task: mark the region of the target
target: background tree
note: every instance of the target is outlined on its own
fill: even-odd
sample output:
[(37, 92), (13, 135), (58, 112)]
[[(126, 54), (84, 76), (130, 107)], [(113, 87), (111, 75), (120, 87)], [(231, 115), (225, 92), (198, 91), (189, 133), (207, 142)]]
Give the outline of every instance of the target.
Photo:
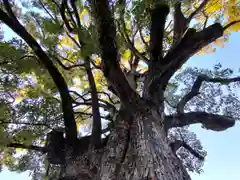
[[(201, 123), (203, 128), (215, 131), (222, 131), (233, 126), (238, 118), (239, 99), (235, 91), (239, 84), (240, 77), (233, 77), (233, 71), (218, 64), (211, 70), (192, 68), (181, 69), (189, 58), (197, 53), (210, 53), (215, 51), (216, 45), (223, 47), (230, 33), (239, 30), (239, 0), (169, 1), (144, 1), (134, 0), (130, 1), (120, 0), (116, 1), (44, 0), (14, 1), (2, 0), (0, 14), (2, 25), (0, 56), (1, 90), (0, 104), (1, 164), (15, 171), (31, 170), (33, 179), (125, 179), (191, 179), (186, 170), (200, 173), (206, 154), (195, 134), (189, 131), (188, 126), (192, 124)], [(6, 42), (4, 35), (6, 25), (19, 35)]]

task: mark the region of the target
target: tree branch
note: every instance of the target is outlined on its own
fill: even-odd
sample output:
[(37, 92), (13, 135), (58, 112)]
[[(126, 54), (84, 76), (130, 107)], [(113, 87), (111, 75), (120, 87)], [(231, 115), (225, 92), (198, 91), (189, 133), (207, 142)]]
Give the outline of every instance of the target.
[(126, 25), (124, 20), (125, 6), (126, 1), (125, 0), (121, 0), (120, 2), (119, 0), (119, 4), (121, 4), (120, 15), (120, 21), (122, 25), (123, 29), (121, 32), (121, 30), (120, 23), (119, 26), (120, 32), (121, 34), (124, 38), (128, 47), (136, 57), (140, 58), (142, 60), (147, 64), (148, 64), (149, 60), (137, 50), (129, 37), (127, 33)]
[(61, 61), (61, 60), (56, 57), (55, 58), (55, 59), (62, 68), (66, 70), (70, 70), (77, 67), (82, 67), (86, 64), (82, 63), (84, 64), (76, 64), (69, 66), (65, 66)]
[(118, 56), (118, 50), (116, 40), (116, 29), (112, 15), (110, 10), (109, 5), (107, 0), (100, 0), (96, 1), (92, 0), (90, 2), (92, 9), (95, 14), (94, 15), (97, 25), (97, 30), (99, 33), (99, 41), (101, 52), (102, 59), (101, 64), (104, 75), (109, 83), (113, 86), (114, 90), (117, 92), (119, 97), (123, 103), (128, 106), (132, 102), (136, 100), (139, 96), (130, 86), (127, 81), (120, 67), (119, 62), (120, 58)]
[(199, 91), (203, 81), (210, 82), (214, 83), (227, 84), (240, 81), (240, 77), (230, 78), (211, 78), (205, 75), (202, 75), (198, 76), (193, 85), (191, 91), (184, 96), (179, 102), (177, 105), (177, 111), (179, 114), (184, 113), (184, 108), (187, 102), (191, 100), (192, 98), (196, 96), (200, 93)]
[(92, 131), (91, 144), (93, 147), (94, 148), (100, 148), (101, 146), (101, 129), (102, 131), (101, 117), (99, 109), (99, 103), (96, 85), (94, 79), (91, 69), (90, 64), (90, 59), (88, 60), (86, 60), (86, 64), (85, 68), (87, 73), (88, 78), (90, 87), (91, 89), (92, 104), (93, 122)]
[(11, 122), (4, 121), (0, 119), (0, 124), (10, 124), (21, 125), (36, 126), (44, 126), (50, 129), (52, 129), (50, 126), (44, 123), (35, 123), (23, 122), (19, 122), (9, 121)]
[(48, 152), (47, 148), (43, 147), (36, 146), (32, 145), (26, 145), (18, 143), (10, 143), (6, 145), (7, 147), (16, 148), (20, 148), (30, 150), (34, 150), (42, 153), (46, 153)]
[(194, 156), (200, 160), (203, 161), (204, 159), (204, 157), (202, 156), (191, 147), (185, 142), (180, 140), (175, 140), (174, 142), (170, 143), (170, 146), (175, 153), (176, 153), (179, 148), (183, 147), (187, 150)]
[(224, 31), (231, 26), (235, 25), (236, 23), (240, 23), (240, 20), (235, 20), (237, 21), (233, 21), (228, 24), (225, 26), (223, 28)]
[[(71, 26), (67, 18), (66, 19), (65, 11), (68, 5), (67, 2), (67, 0), (62, 0), (62, 2), (60, 8), (60, 13), (65, 25), (67, 29), (70, 33), (74, 33), (74, 27), (71, 27)], [(73, 23), (75, 23), (74, 20)]]
[(223, 35), (223, 28), (220, 23), (216, 23), (212, 25), (197, 33), (195, 29), (189, 28), (184, 37), (176, 44), (171, 49), (164, 58), (165, 64), (166, 64), (162, 69), (162, 73), (161, 71), (159, 76), (158, 73), (152, 80), (149, 86), (149, 92), (155, 92), (160, 90), (160, 88), (164, 89), (166, 86), (169, 80), (177, 70), (181, 68), (184, 63), (193, 55), (203, 48), (204, 47), (213, 42), (217, 39)]
[(181, 10), (181, 4), (180, 2), (176, 2), (174, 6), (174, 20), (173, 37), (173, 44), (174, 44), (180, 40), (186, 31), (189, 25), (188, 21), (184, 16)]
[(203, 128), (204, 128), (215, 131), (223, 131), (235, 125), (235, 121), (232, 117), (203, 112), (191, 112), (187, 113), (181, 114), (176, 114), (170, 115), (165, 117), (165, 123), (166, 129), (168, 129), (176, 127), (182, 127), (194, 124), (201, 123)]
[(56, 22), (57, 20), (54, 18), (45, 5), (43, 1), (42, 3), (42, 0), (39, 0), (39, 2), (42, 7), (49, 16), (50, 18)]
[(139, 33), (141, 40), (145, 46), (146, 50), (149, 49), (149, 45), (148, 44), (145, 40), (143, 36), (141, 27), (138, 25)]
[(209, 1), (210, 0), (203, 0), (201, 4), (199, 6), (195, 11), (191, 13), (187, 20), (188, 20), (188, 23), (192, 20), (194, 16), (198, 14), (205, 6)]
[(165, 26), (166, 18), (169, 12), (169, 6), (165, 4), (160, 4), (162, 5), (159, 5), (152, 10), (151, 19), (150, 38), (150, 53), (151, 61), (156, 61), (162, 58), (162, 48), (163, 44), (164, 30)]
[(163, 58), (163, 41), (165, 24), (167, 16), (170, 10), (169, 11), (169, 6), (166, 4), (159, 4), (161, 5), (157, 5), (152, 11), (151, 16), (150, 38), (150, 44), (149, 49), (150, 57), (149, 68), (147, 76), (144, 83), (144, 91), (143, 93), (145, 98), (154, 100), (156, 104), (160, 102), (158, 101), (162, 101), (162, 94), (158, 94), (161, 92), (151, 88), (152, 82), (156, 75), (159, 75), (160, 72), (164, 63)]
[[(89, 83), (91, 90), (91, 100), (93, 119), (92, 132), (91, 141), (90, 143), (91, 147), (89, 148), (98, 148), (102, 147), (101, 138), (102, 125), (101, 122), (101, 117), (99, 109), (99, 102), (96, 85), (94, 79), (93, 73), (92, 73), (90, 61), (91, 61), (90, 56), (86, 57), (86, 58), (84, 66), (87, 73), (87, 75)], [(81, 28), (81, 24), (79, 16), (76, 5), (74, 0), (71, 0), (70, 2), (73, 9), (73, 12), (75, 16), (76, 22), (77, 20), (77, 25), (79, 29)], [(82, 46), (82, 47), (86, 45), (86, 42), (83, 42), (81, 39), (79, 32), (78, 33), (79, 38), (79, 42)]]
[(26, 42), (32, 49), (39, 59), (44, 65), (48, 71), (52, 78), (60, 93), (61, 98), (62, 102), (62, 108), (64, 116), (64, 122), (66, 130), (66, 136), (68, 140), (69, 145), (71, 146), (75, 145), (75, 143), (77, 139), (77, 130), (73, 112), (71, 100), (66, 82), (61, 74), (47, 55), (42, 49), (40, 45), (37, 42), (26, 30), (19, 22), (16, 18), (10, 18), (4, 11), (0, 10), (0, 20), (2, 21), (17, 34), (26, 41)]

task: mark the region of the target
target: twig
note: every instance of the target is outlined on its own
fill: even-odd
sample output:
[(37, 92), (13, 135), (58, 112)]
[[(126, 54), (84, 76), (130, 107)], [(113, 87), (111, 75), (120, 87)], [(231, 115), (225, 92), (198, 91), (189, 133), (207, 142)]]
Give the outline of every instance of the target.
[(200, 12), (209, 1), (210, 0), (203, 0), (203, 1), (195, 11), (191, 13), (187, 20), (188, 20), (188, 23), (191, 21), (194, 16)]
[(198, 76), (192, 87), (191, 91), (184, 96), (179, 102), (177, 105), (177, 112), (180, 114), (184, 113), (184, 108), (187, 102), (191, 100), (192, 98), (196, 96), (200, 93), (199, 91), (203, 81), (215, 83), (227, 84), (240, 81), (240, 77), (230, 78), (229, 79), (225, 78), (211, 78), (205, 75), (201, 75), (199, 76)]
[(36, 146), (32, 145), (26, 145), (18, 143), (10, 143), (5, 146), (15, 148), (21, 148), (30, 150), (34, 150), (42, 153), (46, 153), (48, 151), (47, 148), (43, 147)]

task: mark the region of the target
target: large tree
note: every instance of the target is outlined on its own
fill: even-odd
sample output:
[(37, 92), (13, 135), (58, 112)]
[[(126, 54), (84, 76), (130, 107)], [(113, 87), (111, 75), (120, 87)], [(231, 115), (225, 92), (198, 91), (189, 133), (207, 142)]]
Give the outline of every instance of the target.
[[(0, 18), (2, 25), (0, 56), (0, 122), (1, 164), (15, 171), (31, 170), (33, 179), (62, 179), (131, 180), (149, 179), (156, 180), (186, 180), (191, 179), (187, 171), (200, 172), (206, 154), (195, 134), (188, 129), (189, 125), (200, 123), (203, 128), (214, 131), (223, 131), (233, 126), (239, 117), (238, 110), (240, 102), (234, 90), (238, 87), (240, 77), (233, 77), (233, 71), (218, 64), (211, 70), (192, 68), (181, 69), (189, 58), (198, 53), (214, 52), (216, 45), (223, 46), (231, 32), (239, 30), (239, 20), (240, 6), (237, 0), (168, 1), (120, 0), (113, 1), (101, 0), (35, 0), (15, 1), (1, 0)], [(19, 36), (6, 40), (7, 30), (6, 25)]]

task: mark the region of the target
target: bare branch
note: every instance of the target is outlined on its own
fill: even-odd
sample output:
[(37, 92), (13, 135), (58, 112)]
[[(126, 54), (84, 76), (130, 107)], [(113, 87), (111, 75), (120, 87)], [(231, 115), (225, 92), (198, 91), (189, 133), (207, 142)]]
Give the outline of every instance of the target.
[(185, 142), (183, 140), (182, 144), (182, 148), (183, 147), (187, 150), (194, 156), (200, 160), (203, 161), (204, 160), (204, 156), (201, 155), (191, 147)]
[(193, 17), (199, 13), (205, 6), (209, 1), (210, 0), (203, 0), (201, 4), (199, 6), (195, 11), (191, 13), (187, 20), (188, 20), (189, 23), (193, 18)]
[(179, 148), (182, 147), (183, 147), (187, 150), (194, 156), (200, 160), (203, 161), (204, 159), (204, 157), (202, 156), (192, 148), (185, 142), (180, 140), (175, 140), (174, 142), (170, 143), (170, 146), (175, 153), (176, 153)]
[(240, 20), (235, 20), (237, 21), (233, 21), (228, 24), (222, 28), (224, 29), (224, 31), (228, 29), (226, 28), (230, 28), (229, 27), (234, 25), (238, 23), (240, 23)]
[(19, 122), (15, 121), (17, 122), (12, 121), (8, 122), (6, 121), (0, 120), (0, 124), (10, 124), (21, 125), (36, 126), (44, 126), (50, 129), (52, 129), (48, 124), (44, 123), (37, 123), (23, 122)]
[(169, 6), (165, 4), (162, 4), (156, 7), (152, 10), (151, 19), (150, 38), (150, 53), (151, 61), (156, 61), (160, 59), (162, 59), (162, 49), (164, 33), (164, 29), (167, 15), (168, 15), (169, 11)]
[(26, 145), (18, 143), (10, 143), (6, 145), (7, 147), (16, 148), (20, 148), (24, 149), (37, 151), (42, 153), (46, 153), (48, 152), (47, 148), (43, 147), (36, 146), (32, 145)]
[(184, 113), (184, 108), (187, 102), (191, 100), (192, 98), (196, 96), (200, 93), (199, 91), (203, 81), (210, 82), (214, 83), (227, 84), (240, 81), (240, 77), (230, 78), (211, 78), (205, 75), (202, 75), (198, 76), (192, 87), (191, 91), (184, 96), (180, 101), (177, 106), (177, 111), (179, 114)]
[(143, 36), (141, 27), (139, 25), (138, 30), (139, 28), (139, 33), (141, 40), (145, 46), (146, 50), (150, 49), (149, 48), (149, 45), (148, 44), (145, 40)]
[(203, 29), (205, 29), (209, 18), (203, 11), (203, 13), (205, 17), (205, 21), (203, 25)]
[(166, 86), (169, 80), (177, 70), (181, 68), (184, 63), (193, 55), (203, 48), (204, 47), (213, 42), (217, 39), (223, 35), (223, 28), (220, 23), (216, 23), (212, 25), (199, 32), (196, 32), (196, 30), (191, 28), (189, 28), (185, 35), (178, 44), (176, 44), (172, 48), (167, 54), (164, 58), (165, 64), (166, 64), (163, 68), (162, 66), (162, 71), (160, 75), (157, 74), (152, 80), (149, 86), (149, 92), (155, 93), (153, 92), (159, 91), (160, 88), (164, 89)]
[(15, 20), (17, 20), (17, 19), (11, 8), (11, 6), (8, 0), (3, 0), (4, 6), (10, 18), (11, 18)]
[(189, 25), (188, 21), (187, 20), (184, 16), (181, 10), (181, 4), (180, 2), (176, 2), (174, 6), (174, 20), (173, 37), (173, 44), (174, 44), (180, 40), (186, 31)]
[[(77, 130), (72, 107), (71, 99), (69, 94), (68, 87), (63, 77), (51, 60), (48, 56), (42, 49), (40, 45), (37, 42), (26, 30), (19, 22), (16, 18), (10, 18), (4, 11), (0, 10), (0, 20), (2, 21), (17, 34), (26, 41), (26, 42), (32, 49), (39, 59), (44, 65), (50, 74), (52, 78), (60, 93), (61, 98), (62, 102), (62, 106), (64, 117), (64, 122), (66, 130), (66, 136), (68, 140), (69, 145), (74, 146), (77, 139)], [(9, 12), (12, 9), (8, 9)], [(12, 13), (14, 12), (10, 13), (8, 14), (14, 14)]]
[[(67, 0), (62, 0), (61, 6), (60, 9), (60, 13), (65, 25), (67, 29), (70, 33), (74, 33), (74, 28), (76, 27), (71, 27), (71, 26), (68, 19), (66, 18), (65, 11), (68, 7)], [(73, 21), (73, 24), (75, 24), (75, 21), (71, 20)], [(71, 12), (70, 15), (71, 17)]]
[(235, 125), (235, 121), (232, 117), (203, 112), (190, 112), (188, 113), (180, 114), (176, 114), (170, 115), (165, 117), (165, 123), (166, 129), (168, 129), (176, 127), (182, 127), (194, 124), (201, 123), (203, 128), (215, 131), (223, 131)]
[(61, 61), (61, 60), (56, 57), (55, 58), (55, 59), (62, 68), (66, 70), (70, 70), (74, 68), (81, 67), (82, 67), (86, 64), (82, 63), (84, 64), (76, 64), (69, 66), (65, 66)]
[(39, 0), (39, 2), (42, 7), (52, 20), (56, 21), (56, 20), (53, 16), (49, 11), (46, 6), (42, 1), (43, 0)]
[(91, 141), (91, 145), (93, 145), (93, 147), (100, 148), (101, 146), (101, 132), (102, 126), (101, 121), (101, 117), (99, 109), (99, 103), (96, 85), (94, 79), (94, 77), (91, 70), (90, 63), (90, 59), (88, 59), (87, 61), (86, 59), (86, 64), (85, 68), (87, 73), (88, 78), (90, 87), (91, 88), (92, 106), (93, 119), (92, 134)]

